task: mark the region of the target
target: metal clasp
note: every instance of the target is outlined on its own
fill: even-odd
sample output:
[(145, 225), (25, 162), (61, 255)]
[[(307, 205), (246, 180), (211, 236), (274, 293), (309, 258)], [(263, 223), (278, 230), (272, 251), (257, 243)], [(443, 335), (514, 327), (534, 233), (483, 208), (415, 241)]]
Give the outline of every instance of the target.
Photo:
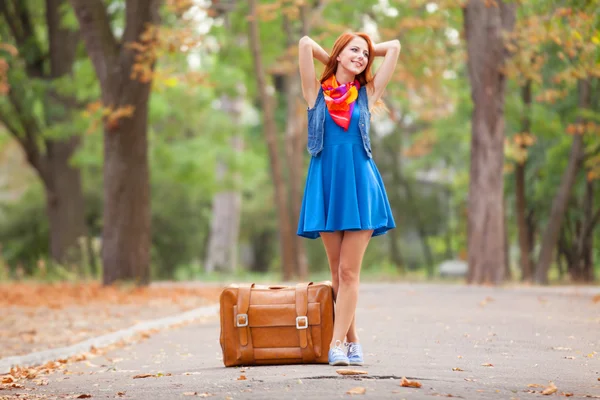
[(239, 327), (244, 327), (248, 326), (248, 314), (237, 314), (236, 317), (236, 326)]
[(296, 319), (296, 328), (299, 329), (307, 329), (308, 327), (308, 320), (307, 316), (298, 316)]

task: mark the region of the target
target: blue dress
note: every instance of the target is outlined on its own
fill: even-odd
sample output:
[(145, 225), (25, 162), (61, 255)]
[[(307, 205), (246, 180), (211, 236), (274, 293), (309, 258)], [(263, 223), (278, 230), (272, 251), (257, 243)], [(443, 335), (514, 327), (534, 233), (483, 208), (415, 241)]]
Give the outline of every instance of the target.
[(319, 232), (328, 232), (348, 230), (374, 230), (372, 236), (384, 235), (388, 230), (395, 228), (395, 223), (383, 181), (373, 159), (368, 157), (364, 148), (358, 125), (361, 107), (355, 106), (351, 118), (350, 126), (347, 131), (335, 123), (326, 109), (323, 150), (311, 159), (308, 171), (298, 225), (297, 235), (315, 240), (320, 236)]

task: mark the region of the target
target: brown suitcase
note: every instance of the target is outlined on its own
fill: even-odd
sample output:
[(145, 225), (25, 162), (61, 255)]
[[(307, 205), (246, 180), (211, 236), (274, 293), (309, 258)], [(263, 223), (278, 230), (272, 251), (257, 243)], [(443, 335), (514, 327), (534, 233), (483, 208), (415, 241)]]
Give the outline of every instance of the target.
[(220, 297), (220, 322), (221, 326), (220, 341), (225, 366), (312, 363), (327, 363), (329, 346), (333, 332), (334, 308), (331, 282), (326, 281), (317, 283), (300, 283), (295, 286), (266, 286), (251, 284), (232, 284), (224, 289)]

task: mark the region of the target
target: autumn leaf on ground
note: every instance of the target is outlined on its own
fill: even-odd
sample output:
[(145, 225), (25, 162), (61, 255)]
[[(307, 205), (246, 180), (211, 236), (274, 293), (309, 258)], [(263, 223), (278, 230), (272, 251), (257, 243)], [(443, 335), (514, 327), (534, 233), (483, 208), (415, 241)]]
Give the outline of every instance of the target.
[(553, 382), (550, 382), (549, 386), (544, 389), (541, 393), (544, 395), (548, 395), (553, 394), (556, 392), (557, 392), (557, 388)]
[(536, 387), (540, 388), (545, 386), (544, 385), (538, 384), (528, 384), (528, 387)]
[(493, 367), (493, 364), (489, 363), (484, 363), (480, 365), (483, 365), (481, 366), (488, 367)]
[(15, 378), (11, 375), (7, 375), (7, 376), (2, 377), (2, 381), (1, 382), (2, 384), (6, 384), (10, 383), (15, 382)]
[(400, 385), (400, 386), (405, 387), (410, 387), (419, 388), (423, 385), (421, 383), (415, 380), (412, 381), (407, 379), (404, 377), (403, 376)]
[(341, 375), (365, 375), (369, 373), (367, 371), (357, 370), (343, 369), (340, 369), (336, 370), (336, 372)]
[(118, 391), (116, 395), (120, 397), (126, 396), (125, 395), (126, 393), (121, 391), (119, 393)]
[(133, 379), (138, 379), (151, 377), (155, 377), (155, 375), (151, 374), (138, 374), (133, 377)]
[(488, 303), (494, 301), (494, 299), (488, 296), (489, 297), (487, 297), (479, 303), (481, 306), (485, 306)]
[(452, 371), (464, 371), (464, 370), (458, 367), (454, 367), (453, 369), (452, 367)]
[(80, 394), (80, 395), (75, 398), (90, 398), (93, 396), (89, 394)]
[(561, 392), (560, 395), (563, 396), (567, 397), (571, 397), (575, 394), (568, 392)]
[(366, 393), (366, 388), (362, 387), (356, 387), (347, 391), (346, 394), (355, 395), (353, 394), (361, 395)]
[(247, 380), (246, 376), (243, 374), (241, 375), (236, 379), (239, 380)]

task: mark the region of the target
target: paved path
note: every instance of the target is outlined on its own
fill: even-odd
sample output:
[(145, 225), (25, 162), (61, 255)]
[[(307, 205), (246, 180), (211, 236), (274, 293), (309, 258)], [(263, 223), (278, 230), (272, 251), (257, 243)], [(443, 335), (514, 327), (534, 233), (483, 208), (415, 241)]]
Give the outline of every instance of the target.
[[(539, 393), (552, 380), (558, 388), (557, 395), (573, 392), (575, 398), (600, 395), (600, 304), (592, 301), (593, 290), (586, 289), (577, 294), (553, 289), (503, 289), (446, 285), (380, 284), (362, 285), (357, 318), (366, 358), (365, 367), (350, 367), (369, 371), (364, 379), (340, 376), (328, 365), (299, 365), (239, 368), (223, 368), (218, 341), (219, 323), (216, 317), (206, 322), (160, 332), (140, 343), (70, 367), (71, 375), (50, 374), (48, 386), (37, 386), (33, 393), (59, 396), (91, 394), (93, 399), (115, 398), (144, 399), (186, 399), (185, 392), (206, 393), (217, 399), (320, 399), (362, 397), (345, 394), (348, 390), (357, 387), (366, 387), (365, 398), (430, 399), (434, 396), (461, 397), (467, 399), (524, 399), (544, 397)], [(421, 389), (400, 387), (399, 383), (402, 376), (420, 381)], [(155, 378), (133, 379), (134, 374), (172, 374)], [(0, 398), (10, 393), (0, 390)], [(238, 380), (242, 372), (247, 380)], [(527, 387), (531, 383), (543, 387)]]

